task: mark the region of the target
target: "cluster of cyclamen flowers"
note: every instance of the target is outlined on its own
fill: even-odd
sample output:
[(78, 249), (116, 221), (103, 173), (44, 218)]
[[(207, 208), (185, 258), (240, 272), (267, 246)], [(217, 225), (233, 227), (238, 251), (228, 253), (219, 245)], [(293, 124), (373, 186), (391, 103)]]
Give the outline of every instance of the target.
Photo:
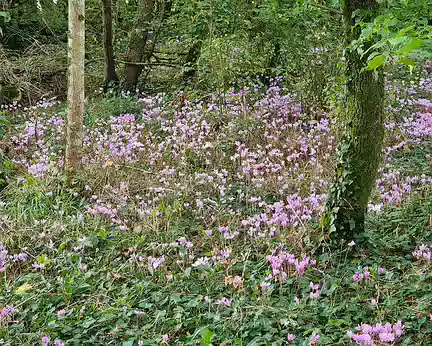
[[(41, 341), (44, 346), (48, 346), (50, 342), (49, 338), (50, 337), (44, 336)], [(54, 343), (54, 346), (64, 346), (64, 342), (63, 344), (60, 340), (56, 339)]]
[[(370, 270), (369, 267), (366, 267), (362, 270), (364, 271), (357, 271), (353, 276), (353, 281), (357, 283), (367, 279), (371, 278), (371, 274), (372, 275)], [(377, 269), (377, 273), (379, 274), (383, 274), (385, 270), (383, 270), (385, 269), (381, 267)]]
[(425, 261), (426, 262), (430, 262), (432, 258), (432, 246), (430, 246), (422, 244), (413, 252), (413, 256), (419, 260)]
[(4, 247), (4, 245), (0, 243), (0, 273), (5, 271), (6, 269), (6, 264), (9, 263), (13, 263), (26, 262), (29, 256), (25, 253), (9, 254), (8, 250)]
[(380, 193), (381, 200), (388, 205), (398, 205), (412, 193), (416, 188), (420, 188), (427, 185), (432, 183), (432, 178), (425, 175), (417, 176), (410, 177), (410, 176), (403, 178), (399, 171), (390, 171), (386, 173), (382, 173), (382, 176), (376, 181), (378, 190)]
[(9, 321), (13, 314), (17, 312), (18, 311), (15, 307), (8, 305), (7, 305), (1, 309), (0, 312), (0, 322), (3, 321)]
[(387, 343), (393, 343), (403, 335), (404, 331), (404, 326), (401, 320), (392, 325), (393, 324), (388, 323), (384, 324), (378, 323), (374, 325), (364, 324), (356, 328), (357, 333), (350, 331), (347, 333), (350, 338), (359, 345), (374, 346), (378, 344)]
[(301, 277), (310, 266), (314, 266), (316, 264), (316, 260), (312, 259), (308, 256), (303, 256), (302, 259), (296, 258), (295, 255), (283, 251), (276, 255), (271, 255), (267, 256), (267, 260), (270, 264), (272, 268), (272, 274), (266, 279), (270, 280), (273, 279), (277, 281), (281, 278), (282, 281), (284, 281), (288, 278), (289, 274), (285, 270), (289, 270), (290, 266), (293, 266), (297, 275)]
[(311, 290), (310, 297), (313, 299), (319, 299), (321, 296), (321, 288), (320, 284), (315, 284), (312, 282), (310, 282), (309, 286)]
[[(218, 203), (228, 214), (242, 213), (237, 209), (238, 201), (251, 200), (246, 188), (252, 186), (255, 196), (272, 193), (271, 200), (280, 201), (272, 204), (262, 200), (253, 204), (255, 212), (242, 217), (240, 224), (230, 226), (233, 230), (219, 229), (225, 240), (233, 240), (241, 234), (253, 239), (274, 237), (287, 228), (295, 228), (321, 216), (326, 198), (329, 173), (326, 168), (336, 148), (335, 135), (336, 124), (325, 114), (317, 115), (317, 121), (311, 122), (301, 117), (301, 105), (280, 86), (273, 86), (265, 92), (245, 88), (238, 93), (226, 94), (222, 100), (213, 97), (195, 102), (186, 101), (178, 105), (166, 103), (163, 94), (141, 98), (143, 113), (141, 117), (129, 114), (98, 121), (91, 127), (85, 128), (83, 168), (100, 168), (110, 170), (121, 170), (125, 166), (140, 169), (145, 166), (149, 173), (144, 190), (141, 185), (122, 191), (121, 187), (104, 186), (91, 197), (89, 215), (103, 215), (121, 230), (129, 230), (130, 222), (124, 215), (144, 219), (148, 217), (162, 217), (167, 210), (174, 213), (187, 209), (198, 215), (208, 228), (207, 220), (217, 217)], [(58, 173), (63, 164), (64, 120), (57, 114), (39, 114), (40, 109), (34, 109), (19, 134), (13, 137), (15, 162), (24, 165), (30, 174), (40, 177)], [(387, 159), (391, 161), (391, 154), (412, 144), (417, 145), (432, 137), (431, 102), (424, 98), (416, 101), (419, 96), (414, 92), (410, 91), (402, 98), (404, 90), (415, 90), (413, 85), (406, 85), (398, 91), (398, 103), (406, 109), (412, 109), (408, 118), (401, 123), (391, 122), (386, 123), (389, 145), (386, 149)], [(405, 177), (385, 167), (377, 183), (379, 194), (378, 204), (372, 204), (369, 209), (378, 211), (388, 204), (398, 205), (409, 196), (432, 182), (431, 176)], [(179, 201), (181, 205), (177, 208), (160, 208), (161, 205), (170, 207)], [(428, 83), (424, 82), (419, 88), (426, 88)], [(116, 181), (117, 186), (128, 183)], [(45, 111), (49, 104), (41, 104)]]

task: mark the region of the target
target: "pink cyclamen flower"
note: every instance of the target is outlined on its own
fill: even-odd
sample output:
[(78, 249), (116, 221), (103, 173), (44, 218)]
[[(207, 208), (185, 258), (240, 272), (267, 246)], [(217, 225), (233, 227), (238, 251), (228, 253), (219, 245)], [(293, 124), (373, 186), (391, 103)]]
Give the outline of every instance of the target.
[(65, 315), (66, 311), (63, 309), (59, 310), (58, 310), (56, 314), (57, 314), (57, 316), (59, 319), (63, 317)]
[(379, 339), (383, 342), (393, 342), (395, 339), (395, 335), (392, 333), (380, 333), (379, 335)]
[(44, 345), (48, 345), (49, 343), (49, 338), (47, 336), (43, 336), (45, 337), (42, 337), (42, 344)]
[(232, 304), (232, 299), (224, 297), (222, 299), (218, 299), (217, 302), (220, 305), (230, 307)]
[(359, 344), (371, 345), (372, 337), (368, 334), (355, 334), (351, 332), (349, 332), (348, 335), (350, 338)]
[(363, 280), (364, 276), (362, 273), (358, 272), (356, 272), (353, 276), (354, 283), (355, 282), (359, 282)]
[(364, 276), (367, 280), (370, 276), (370, 272), (368, 267), (367, 266), (364, 270)]
[(378, 274), (383, 274), (385, 270), (383, 267), (379, 267), (381, 268), (378, 268)]
[(270, 286), (271, 284), (268, 282), (264, 281), (260, 284), (260, 289), (261, 287), (262, 291), (266, 291)]
[(287, 338), (288, 342), (294, 341), (296, 337), (296, 335), (292, 334), (288, 334)]
[(55, 346), (64, 346), (64, 342), (63, 344), (60, 340), (56, 339), (58, 340), (55, 340)]
[(314, 334), (313, 332), (312, 337), (309, 343), (309, 346), (314, 345), (318, 343), (320, 339), (320, 335), (315, 333)]
[(169, 338), (169, 336), (170, 335), (166, 334), (162, 336), (162, 341), (166, 344), (168, 344)]

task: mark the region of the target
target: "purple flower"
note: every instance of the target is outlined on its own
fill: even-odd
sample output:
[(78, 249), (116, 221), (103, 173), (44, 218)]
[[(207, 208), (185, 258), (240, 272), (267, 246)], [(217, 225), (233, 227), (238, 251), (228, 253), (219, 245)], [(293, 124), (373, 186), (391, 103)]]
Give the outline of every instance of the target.
[(264, 281), (260, 284), (260, 287), (263, 292), (266, 291), (267, 291), (267, 289), (272, 285), (268, 282)]
[(288, 334), (287, 338), (288, 342), (294, 341), (296, 337), (296, 335), (292, 334)]
[(404, 326), (402, 322), (402, 321), (399, 320), (398, 322), (394, 324), (393, 329), (394, 332), (396, 337), (400, 337), (403, 334), (404, 330)]
[(367, 266), (364, 270), (364, 276), (367, 280), (370, 276), (370, 272), (368, 267)]
[(42, 337), (42, 344), (44, 345), (48, 345), (49, 343), (49, 338), (47, 336), (43, 336), (45, 337)]
[(380, 333), (379, 335), (379, 339), (383, 342), (393, 342), (395, 339), (395, 335), (392, 333)]
[(230, 307), (232, 304), (232, 299), (224, 297), (222, 299), (218, 299), (217, 302), (217, 304), (224, 306)]
[(310, 294), (311, 298), (314, 299), (319, 299), (321, 295), (320, 286), (320, 284), (315, 284), (312, 282), (311, 281), (309, 286), (312, 291)]
[(364, 276), (362, 273), (358, 272), (356, 272), (353, 276), (354, 283), (355, 282), (359, 282), (363, 280)]
[(314, 345), (318, 343), (320, 339), (320, 335), (315, 333), (314, 334), (313, 332), (312, 337), (308, 345), (310, 345), (308, 346)]
[(67, 312), (63, 309), (59, 310), (58, 310), (56, 314), (57, 314), (58, 319), (62, 318), (65, 314)]

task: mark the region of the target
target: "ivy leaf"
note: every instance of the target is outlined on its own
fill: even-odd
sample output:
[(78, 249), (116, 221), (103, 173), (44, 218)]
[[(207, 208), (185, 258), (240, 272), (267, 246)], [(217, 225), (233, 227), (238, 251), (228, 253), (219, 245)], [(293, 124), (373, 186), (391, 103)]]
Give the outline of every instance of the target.
[(416, 38), (412, 37), (410, 41), (401, 48), (397, 53), (399, 55), (407, 54), (411, 52), (411, 51), (420, 48), (422, 45), (423, 47), (424, 42), (423, 40)]
[(385, 56), (383, 55), (377, 55), (368, 62), (367, 70), (373, 70), (377, 68), (385, 63)]

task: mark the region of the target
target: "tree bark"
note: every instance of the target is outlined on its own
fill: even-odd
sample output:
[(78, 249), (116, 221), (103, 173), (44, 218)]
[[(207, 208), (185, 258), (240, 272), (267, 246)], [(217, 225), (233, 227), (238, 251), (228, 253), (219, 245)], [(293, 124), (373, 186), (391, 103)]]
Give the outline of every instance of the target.
[[(346, 63), (347, 97), (345, 106), (346, 128), (338, 149), (336, 178), (330, 188), (323, 224), (329, 232), (330, 239), (339, 244), (356, 239), (361, 241), (361, 236), (364, 231), (365, 214), (372, 189), (375, 184), (375, 180), (379, 165), (384, 133), (384, 113), (383, 109), (384, 95), (384, 81), (382, 68), (370, 71), (362, 69), (367, 65), (368, 55), (361, 57), (356, 49), (350, 49), (349, 44), (360, 37), (360, 27), (355, 27), (357, 15), (353, 17), (353, 13), (358, 10), (367, 10), (369, 17), (362, 20), (373, 20), (379, 7), (375, 0), (344, 0), (343, 13), (345, 24), (346, 52)], [(365, 44), (365, 50), (374, 43), (370, 41)]]
[(124, 77), (122, 87), (124, 90), (133, 92), (136, 88), (139, 76), (143, 69), (143, 65), (137, 65), (137, 63), (141, 63), (145, 54), (145, 46), (150, 34), (151, 25), (150, 23), (154, 12), (155, 0), (139, 0), (134, 29), (130, 37), (129, 48), (126, 57), (126, 62), (124, 72)]
[(105, 91), (110, 87), (115, 86), (118, 82), (118, 78), (116, 73), (114, 52), (113, 45), (113, 27), (112, 4), (112, 0), (102, 0), (103, 22), (103, 33), (104, 51), (106, 68), (105, 79)]
[(197, 72), (197, 67), (196, 65), (200, 57), (202, 45), (202, 41), (198, 40), (191, 45), (187, 54), (185, 60), (184, 64), (185, 70), (183, 74), (183, 78), (187, 80), (187, 79), (191, 79), (195, 77)]
[(83, 131), (84, 99), (84, 69), (85, 47), (85, 0), (69, 0), (69, 36), (68, 45), (69, 65), (68, 88), (68, 105), (67, 128), (67, 136), (65, 162), (65, 171), (69, 184), (74, 179), (81, 164), (82, 151)]

